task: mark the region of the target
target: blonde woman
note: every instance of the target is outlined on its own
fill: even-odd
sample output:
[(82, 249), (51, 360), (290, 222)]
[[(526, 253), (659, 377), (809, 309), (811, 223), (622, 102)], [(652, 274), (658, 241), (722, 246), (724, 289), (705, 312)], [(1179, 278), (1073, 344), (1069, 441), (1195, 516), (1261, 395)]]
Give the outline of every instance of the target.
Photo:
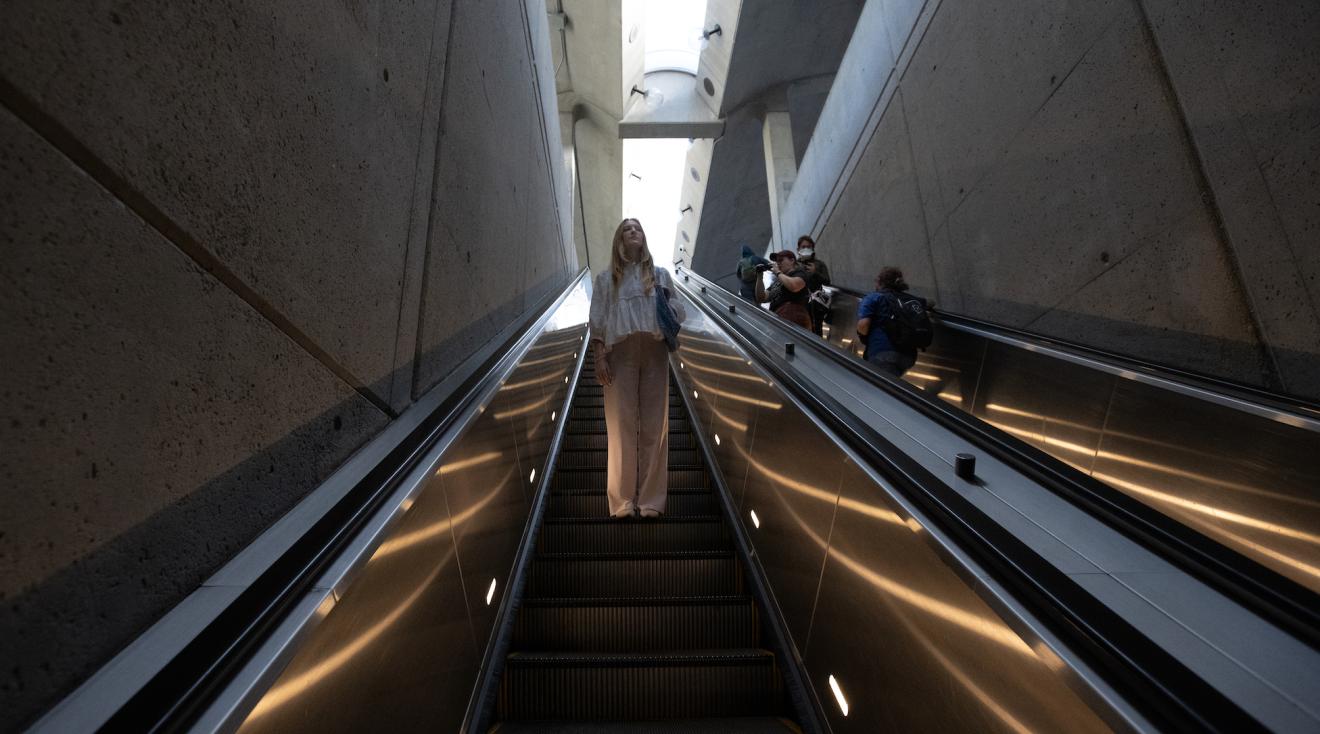
[[(673, 295), (672, 280), (668, 270), (654, 266), (642, 227), (636, 219), (624, 219), (617, 228), (612, 241), (610, 268), (595, 277), (590, 312), (591, 343), (597, 379), (604, 388), (604, 403), (608, 437), (607, 490), (610, 515), (615, 518), (633, 517), (656, 518), (664, 513), (667, 499), (668, 417), (668, 351), (658, 324), (655, 287), (663, 288), (666, 295)], [(686, 317), (676, 298), (671, 303), (679, 323)]]

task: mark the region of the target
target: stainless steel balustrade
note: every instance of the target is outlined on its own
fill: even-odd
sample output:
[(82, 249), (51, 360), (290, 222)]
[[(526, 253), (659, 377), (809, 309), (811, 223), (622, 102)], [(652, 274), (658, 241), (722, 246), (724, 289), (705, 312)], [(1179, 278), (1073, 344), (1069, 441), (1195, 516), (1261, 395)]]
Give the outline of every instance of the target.
[(464, 717), (528, 518), (530, 504), (545, 467), (556, 423), (564, 420), (565, 399), (584, 344), (587, 294), (583, 280), (551, 319), (541, 335), (459, 439), (449, 447), (404, 516), (370, 553), (369, 560), (299, 647), (278, 678), (242, 722), (241, 732), (456, 730)]
[[(934, 343), (902, 379), (1122, 491), (1307, 588), (1320, 593), (1320, 416), (1307, 409), (1292, 411), (1175, 378), (1161, 378), (1092, 356), (950, 321), (939, 323)], [(842, 290), (835, 295), (834, 323), (825, 338), (845, 351), (861, 354), (855, 332), (857, 297)]]
[(832, 729), (837, 732), (909, 731), (1103, 731), (1109, 724), (1070, 685), (1080, 686), (1111, 722), (1117, 718), (1045, 645), (1030, 646), (936, 551), (923, 532), (871, 473), (856, 464), (815, 422), (753, 366), (697, 308), (689, 307), (679, 352), (679, 380), (716, 460)]

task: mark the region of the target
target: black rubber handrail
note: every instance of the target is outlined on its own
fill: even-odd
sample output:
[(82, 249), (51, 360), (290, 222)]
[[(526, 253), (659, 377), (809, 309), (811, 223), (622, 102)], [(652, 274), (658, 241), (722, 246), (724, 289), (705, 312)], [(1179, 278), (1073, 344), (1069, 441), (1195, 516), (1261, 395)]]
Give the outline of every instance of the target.
[(565, 299), (584, 275), (582, 271), (561, 292), (548, 294), (500, 347), (483, 364), (338, 501), (137, 692), (100, 729), (107, 732), (133, 731), (162, 732), (187, 730), (230, 681), (413, 470), (447, 429), (473, 408), (480, 395), (501, 376), (497, 368), (532, 327)]
[[(883, 374), (870, 365), (844, 353), (805, 331), (757, 307), (758, 316), (771, 326), (801, 337), (794, 343), (803, 344), (874, 385), (1024, 475), (1085, 510), (1167, 560), (1200, 579), (1313, 648), (1320, 649), (1320, 596), (1306, 587), (1115, 488), (1080, 471), (1044, 451), (989, 424), (974, 415), (927, 396), (903, 382)], [(712, 285), (702, 277), (685, 271), (703, 285)], [(736, 298), (720, 289), (711, 296)]]
[[(977, 330), (991, 333), (1009, 340), (1047, 347), (1103, 363), (1112, 368), (1142, 373), (1157, 378), (1217, 393), (1274, 410), (1292, 413), (1320, 421), (1320, 402), (1300, 396), (1279, 392), (1202, 372), (1150, 360), (1133, 355), (1115, 352), (970, 316), (937, 308), (933, 310), (941, 324), (960, 330)], [(868, 295), (850, 288), (831, 285), (830, 287), (860, 300)]]
[(835, 400), (801, 379), (785, 357), (767, 351), (722, 309), (715, 309), (681, 283), (690, 300), (722, 328), (799, 402), (807, 406), (836, 436), (890, 482), (936, 526), (1009, 592), (1142, 715), (1163, 731), (1267, 731), (1263, 725), (1024, 543)]

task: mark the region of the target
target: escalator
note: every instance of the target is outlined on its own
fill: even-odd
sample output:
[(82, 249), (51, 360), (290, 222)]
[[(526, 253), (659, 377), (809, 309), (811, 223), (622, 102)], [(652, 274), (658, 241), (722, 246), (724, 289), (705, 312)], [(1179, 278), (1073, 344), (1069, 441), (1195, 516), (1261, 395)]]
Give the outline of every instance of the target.
[(499, 686), (494, 732), (614, 731), (775, 732), (801, 731), (791, 722), (779, 664), (764, 642), (760, 612), (744, 581), (744, 571), (683, 406), (671, 387), (669, 402), (669, 497), (666, 515), (658, 519), (609, 519), (605, 493), (606, 438), (602, 392), (590, 365), (581, 372), (549, 498)]
[[(692, 308), (670, 368), (668, 508), (662, 519), (613, 520), (606, 517), (604, 396), (586, 356), (587, 279), (581, 277), (499, 347), (451, 394), (372, 469), (282, 555), (123, 704), (93, 687), (84, 700), (110, 713), (87, 714), (71, 704), (42, 722), (42, 731), (88, 730), (291, 732), (305, 731), (638, 732), (1109, 731), (1307, 731), (1320, 717), (1288, 708), (1287, 692), (1221, 690), (1196, 668), (1195, 650), (1165, 649), (1086, 586), (1088, 574), (1053, 567), (1050, 557), (997, 524), (950, 474), (933, 472), (897, 449), (891, 439), (845, 416), (822, 383), (803, 379), (721, 319), (720, 311), (680, 284)], [(1297, 687), (1307, 688), (1309, 659), (1297, 658)]]

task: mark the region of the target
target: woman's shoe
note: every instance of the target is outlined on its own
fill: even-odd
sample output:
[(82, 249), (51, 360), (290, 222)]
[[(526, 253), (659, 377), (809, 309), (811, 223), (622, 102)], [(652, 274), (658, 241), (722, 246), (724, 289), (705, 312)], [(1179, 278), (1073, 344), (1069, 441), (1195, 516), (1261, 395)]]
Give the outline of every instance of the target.
[(644, 508), (639, 511), (642, 518), (651, 519), (659, 518), (662, 514), (660, 511), (652, 508)]
[(614, 519), (625, 519), (634, 517), (637, 510), (636, 506), (632, 502), (628, 502), (618, 511), (610, 515)]

